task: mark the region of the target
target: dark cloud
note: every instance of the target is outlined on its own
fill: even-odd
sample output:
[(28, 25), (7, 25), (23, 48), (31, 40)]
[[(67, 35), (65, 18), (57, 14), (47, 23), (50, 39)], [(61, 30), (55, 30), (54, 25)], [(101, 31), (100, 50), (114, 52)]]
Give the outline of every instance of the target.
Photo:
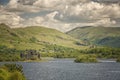
[(33, 5), (33, 3), (37, 0), (18, 0), (18, 3), (25, 5)]
[(117, 3), (117, 4), (120, 3), (120, 0), (92, 0), (92, 1), (100, 3), (110, 4)]

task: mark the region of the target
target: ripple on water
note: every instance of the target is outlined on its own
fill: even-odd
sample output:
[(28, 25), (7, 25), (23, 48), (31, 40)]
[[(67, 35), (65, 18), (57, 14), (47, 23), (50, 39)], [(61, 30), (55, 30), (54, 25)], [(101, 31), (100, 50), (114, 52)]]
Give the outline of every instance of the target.
[(24, 73), (27, 78), (27, 80), (120, 80), (120, 63), (88, 63), (90, 64), (84, 63), (76, 63), (72, 60), (74, 59), (54, 59), (54, 60), (47, 62), (37, 62), (33, 63), (35, 62), (26, 63), (22, 62), (18, 62), (18, 64), (22, 64), (23, 66)]

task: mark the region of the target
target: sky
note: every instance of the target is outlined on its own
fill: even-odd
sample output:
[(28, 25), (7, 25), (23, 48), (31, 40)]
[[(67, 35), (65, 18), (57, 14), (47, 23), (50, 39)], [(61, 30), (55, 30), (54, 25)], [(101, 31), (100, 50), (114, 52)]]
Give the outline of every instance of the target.
[(70, 30), (76, 27), (90, 26), (103, 27), (120, 27), (120, 0), (0, 0), (0, 23), (4, 23), (8, 25), (12, 28), (26, 27), (29, 26), (43, 26), (56, 29), (60, 31), (65, 32)]

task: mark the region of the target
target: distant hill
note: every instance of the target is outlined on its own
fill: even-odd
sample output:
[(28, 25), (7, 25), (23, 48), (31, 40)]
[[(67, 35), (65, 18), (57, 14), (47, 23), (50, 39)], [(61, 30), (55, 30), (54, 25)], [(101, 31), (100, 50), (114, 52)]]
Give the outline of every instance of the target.
[(120, 47), (120, 27), (98, 27), (87, 26), (83, 27), (78, 27), (72, 30), (67, 32), (67, 34), (77, 39), (82, 40), (88, 44), (102, 45), (105, 46), (116, 47)]
[[(23, 28), (13, 28), (15, 29), (11, 28), (13, 29), (10, 28), (6, 25), (2, 23), (1, 25), (0, 23), (0, 45), (4, 45), (12, 48), (23, 49), (38, 49), (45, 48), (47, 44), (48, 45), (55, 45), (67, 47), (71, 48), (80, 49), (85, 47), (83, 46), (84, 44), (82, 41), (75, 39), (66, 34), (61, 32), (54, 29), (47, 28), (38, 26), (34, 26)], [(79, 45), (77, 44), (75, 43), (79, 43)]]

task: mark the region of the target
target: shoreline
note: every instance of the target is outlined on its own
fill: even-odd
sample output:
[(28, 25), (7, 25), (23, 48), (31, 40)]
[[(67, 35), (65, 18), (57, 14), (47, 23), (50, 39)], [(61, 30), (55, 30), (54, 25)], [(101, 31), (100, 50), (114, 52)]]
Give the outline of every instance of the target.
[(3, 62), (7, 62), (5, 63), (9, 62), (7, 63), (14, 62), (46, 62), (54, 59), (56, 58), (50, 57), (41, 57), (41, 59), (39, 60), (27, 60), (15, 61), (0, 61), (2, 63)]
[[(4, 62), (3, 63), (5, 62), (6, 63), (19, 62), (47, 62), (51, 60), (57, 59), (76, 59), (74, 58), (60, 58), (48, 57), (41, 57), (41, 59), (39, 60), (30, 60), (18, 61), (1, 61), (0, 63)], [(95, 63), (108, 63), (112, 62), (117, 63), (117, 60), (115, 59), (106, 59), (102, 58), (100, 59), (101, 58), (97, 59), (99, 61)], [(73, 60), (73, 61), (74, 61), (75, 60)], [(92, 63), (92, 62), (91, 61), (91, 63)]]

